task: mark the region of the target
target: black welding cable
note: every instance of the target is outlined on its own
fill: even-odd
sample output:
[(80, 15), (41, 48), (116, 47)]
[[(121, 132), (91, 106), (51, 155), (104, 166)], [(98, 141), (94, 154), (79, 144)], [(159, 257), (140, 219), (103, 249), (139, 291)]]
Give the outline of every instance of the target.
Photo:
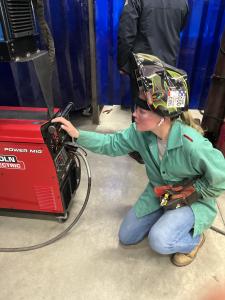
[[(54, 68), (55, 56), (55, 49), (54, 40), (47, 22), (46, 23), (44, 8), (44, 1), (42, 0), (33, 0), (33, 5), (38, 21), (41, 33), (48, 50), (49, 62), (48, 68), (49, 70), (49, 79), (50, 89), (52, 92), (52, 81)], [(46, 99), (46, 104), (48, 108), (48, 114), (50, 118), (52, 118), (54, 113), (54, 104), (53, 97), (52, 95)]]
[[(223, 235), (225, 235), (225, 231), (222, 230), (214, 226), (211, 226), (210, 229), (212, 229), (214, 231)], [(218, 212), (219, 211), (224, 227), (225, 225), (225, 221), (222, 214), (221, 209), (217, 201)]]
[(55, 51), (54, 40), (53, 38), (50, 30), (48, 24), (45, 19), (44, 7), (44, 3), (43, 0), (33, 0), (34, 9), (38, 18), (40, 29), (41, 32), (44, 39), (44, 41), (48, 49), (50, 64), (51, 62), (51, 66), (53, 66), (55, 59)]
[(225, 231), (222, 230), (214, 226), (211, 226), (210, 229), (214, 231), (223, 235), (225, 235)]
[(81, 209), (77, 215), (72, 223), (61, 233), (49, 240), (45, 242), (31, 246), (14, 248), (0, 248), (0, 252), (17, 252), (28, 251), (38, 249), (44, 247), (53, 243), (64, 237), (72, 228), (77, 223), (84, 211), (88, 202), (91, 188), (91, 174), (89, 166), (87, 161), (84, 155), (78, 151), (75, 152), (71, 151), (75, 156), (78, 155), (82, 158), (85, 164), (88, 178), (88, 184), (87, 191), (86, 195), (85, 200)]

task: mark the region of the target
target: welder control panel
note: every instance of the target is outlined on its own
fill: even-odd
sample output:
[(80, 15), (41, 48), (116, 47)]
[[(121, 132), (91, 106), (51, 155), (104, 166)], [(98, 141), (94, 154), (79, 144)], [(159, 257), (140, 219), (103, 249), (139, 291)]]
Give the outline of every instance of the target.
[(42, 124), (41, 130), (43, 138), (48, 147), (50, 151), (52, 156), (55, 158), (59, 155), (58, 154), (66, 141), (71, 141), (71, 137), (61, 128), (61, 124), (57, 123), (53, 123), (50, 121), (54, 118), (59, 117), (63, 117), (67, 119), (69, 118), (69, 113), (73, 107), (74, 105), (73, 103), (69, 103), (62, 111), (58, 111), (48, 122), (43, 125)]
[(53, 123), (52, 124), (50, 120), (47, 125), (46, 123), (44, 127), (43, 125), (43, 136), (48, 147), (51, 153), (54, 158), (56, 157), (66, 141), (71, 141), (71, 139), (66, 132), (62, 129), (60, 124)]
[[(42, 135), (46, 145), (47, 145), (55, 164), (56, 169), (59, 180), (62, 181), (66, 175), (72, 163), (72, 160), (68, 152), (65, 148), (65, 143), (67, 142), (71, 142), (71, 137), (61, 128), (61, 124), (57, 123), (51, 123), (51, 120), (50, 120), (41, 127)], [(67, 119), (69, 118), (69, 113), (73, 106), (73, 103), (69, 103), (66, 108), (62, 111), (57, 112), (53, 117), (53, 118), (61, 116)]]

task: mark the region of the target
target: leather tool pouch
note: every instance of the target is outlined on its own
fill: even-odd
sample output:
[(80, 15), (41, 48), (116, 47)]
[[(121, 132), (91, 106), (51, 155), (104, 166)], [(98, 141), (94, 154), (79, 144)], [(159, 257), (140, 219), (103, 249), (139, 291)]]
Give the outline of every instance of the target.
[(160, 206), (164, 208), (166, 210), (174, 209), (188, 205), (190, 205), (195, 202), (198, 201), (199, 197), (198, 193), (196, 192), (194, 187), (193, 184), (193, 180), (186, 180), (181, 183), (173, 186), (169, 186), (169, 188), (163, 191), (160, 196), (159, 198), (160, 202)]
[(168, 210), (175, 209), (188, 205), (190, 206), (192, 203), (196, 202), (199, 198), (199, 197), (197, 193), (198, 192), (194, 192), (193, 194), (186, 198), (180, 197), (182, 198), (171, 199), (171, 197), (170, 195), (166, 201), (165, 200), (165, 196), (160, 198), (160, 206), (163, 207), (164, 210)]

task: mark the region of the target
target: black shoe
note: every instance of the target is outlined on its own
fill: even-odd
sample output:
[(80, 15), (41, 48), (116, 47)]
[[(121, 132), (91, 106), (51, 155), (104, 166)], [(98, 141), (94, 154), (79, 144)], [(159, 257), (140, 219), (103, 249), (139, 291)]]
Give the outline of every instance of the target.
[(82, 116), (83, 116), (87, 117), (92, 116), (93, 110), (91, 105), (82, 110)]
[(144, 162), (140, 154), (138, 153), (140, 152), (135, 152), (137, 151), (129, 153), (129, 156), (138, 162), (138, 163), (143, 164), (144, 164)]

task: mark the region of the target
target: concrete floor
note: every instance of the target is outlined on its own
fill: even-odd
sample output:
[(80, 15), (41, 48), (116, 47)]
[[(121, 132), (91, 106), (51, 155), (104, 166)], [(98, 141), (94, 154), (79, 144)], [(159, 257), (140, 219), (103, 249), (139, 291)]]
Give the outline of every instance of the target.
[[(176, 267), (170, 263), (169, 256), (161, 256), (150, 250), (146, 240), (134, 247), (123, 248), (119, 245), (117, 235), (120, 224), (125, 214), (142, 191), (147, 181), (143, 165), (140, 165), (127, 156), (114, 158), (88, 153), (88, 159), (92, 173), (92, 188), (89, 203), (77, 226), (65, 237), (52, 245), (33, 251), (17, 253), (0, 253), (0, 299), (9, 300), (60, 300), (147, 300), (202, 300), (202, 295), (213, 289), (225, 285), (225, 237), (211, 230), (206, 233), (206, 242), (193, 264), (183, 268)], [(84, 172), (81, 185), (75, 196), (69, 220), (62, 224), (53, 221), (4, 217), (0, 217), (0, 247), (13, 247), (33, 245), (49, 239), (65, 229), (72, 221), (82, 203), (85, 194), (86, 180)], [(101, 117), (101, 125), (97, 126), (92, 125), (89, 119), (74, 120), (81, 128), (109, 132), (127, 127), (130, 122), (130, 113), (115, 106), (104, 108)], [(225, 220), (225, 194), (218, 199), (220, 211), (214, 225), (225, 231), (222, 216)]]

